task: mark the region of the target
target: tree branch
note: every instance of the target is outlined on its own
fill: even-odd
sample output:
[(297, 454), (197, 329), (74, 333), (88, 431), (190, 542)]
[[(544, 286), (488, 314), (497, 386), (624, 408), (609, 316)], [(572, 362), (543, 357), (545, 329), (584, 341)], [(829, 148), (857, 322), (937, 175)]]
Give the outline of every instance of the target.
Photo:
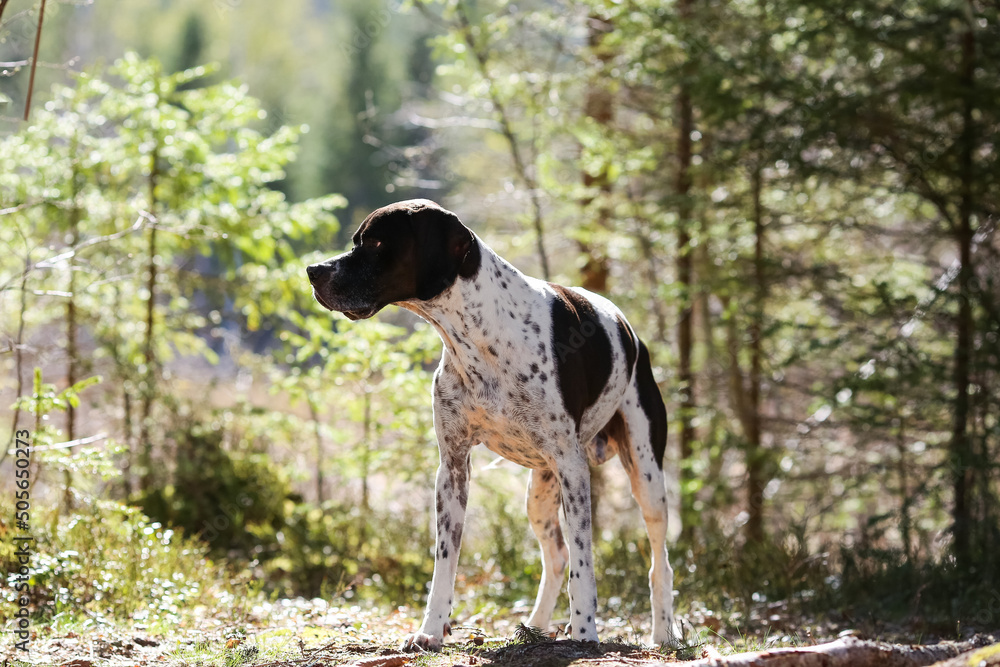
[(41, 0), (37, 28), (30, 73), (25, 105), (24, 120), (28, 121), (29, 117), (38, 60), (38, 55), (42, 30), (46, 0)]
[(991, 636), (978, 636), (969, 641), (922, 646), (905, 646), (873, 641), (865, 641), (850, 637), (819, 645), (799, 648), (784, 648), (758, 652), (739, 654), (723, 658), (709, 658), (683, 664), (687, 667), (922, 667), (963, 654), (994, 642), (995, 638)]

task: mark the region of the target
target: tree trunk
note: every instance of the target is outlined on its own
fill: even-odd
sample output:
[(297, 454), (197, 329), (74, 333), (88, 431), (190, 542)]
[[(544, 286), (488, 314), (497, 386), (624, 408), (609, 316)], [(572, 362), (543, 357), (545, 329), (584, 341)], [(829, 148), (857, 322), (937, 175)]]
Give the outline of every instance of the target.
[[(614, 118), (614, 99), (610, 91), (602, 84), (603, 78), (599, 76), (592, 78), (588, 86), (584, 103), (584, 115), (594, 121), (600, 127), (609, 128)], [(603, 253), (595, 253), (593, 247), (583, 241), (577, 241), (585, 263), (581, 269), (581, 287), (599, 293), (606, 293), (609, 270), (607, 259)], [(592, 13), (588, 18), (588, 49), (603, 65), (611, 58), (611, 52), (601, 46), (602, 39), (614, 28), (611, 23)], [(607, 171), (606, 164), (596, 174), (583, 169), (582, 174), (582, 183), (587, 188), (598, 188), (602, 197), (610, 194), (612, 188)], [(595, 220), (597, 228), (610, 229), (611, 214), (606, 203), (601, 200), (595, 210)], [(585, 220), (589, 219), (588, 209), (595, 199), (588, 195), (581, 202)]]
[[(77, 146), (74, 141), (71, 149), (73, 156), (73, 169), (71, 177), (71, 207), (69, 212), (70, 236), (70, 247), (71, 251), (68, 262), (68, 297), (66, 313), (67, 343), (67, 381), (69, 388), (77, 383), (77, 364), (78, 360), (77, 339), (77, 326), (75, 256), (76, 248), (79, 243), (79, 230), (80, 210), (77, 203), (78, 191), (78, 179), (76, 158)], [(71, 402), (67, 407), (67, 440), (71, 441), (76, 438), (75, 424), (76, 420), (76, 410)]]
[[(122, 353), (120, 348), (121, 338), (117, 332), (121, 328), (117, 326), (113, 335), (113, 353), (119, 376), (122, 381), (122, 428), (123, 436), (126, 447), (121, 476), (122, 496), (127, 502), (132, 493), (132, 468), (134, 456), (134, 432), (132, 416), (132, 394), (129, 379), (129, 366), (122, 357)], [(114, 288), (115, 292), (114, 307), (114, 316), (117, 320), (122, 310), (120, 283), (116, 282)]]
[(761, 440), (760, 398), (762, 379), (762, 340), (764, 310), (767, 291), (763, 258), (764, 230), (763, 209), (761, 200), (762, 190), (761, 168), (757, 166), (752, 175), (752, 189), (755, 243), (754, 254), (754, 305), (750, 327), (750, 366), (746, 428), (747, 504), (748, 519), (745, 525), (745, 538), (747, 543), (760, 544), (764, 538), (763, 519), (764, 490), (766, 483), (764, 466), (765, 460)]
[[(700, 210), (697, 217), (700, 242), (695, 250), (694, 274), (702, 277), (694, 303), (695, 320), (700, 324), (702, 352), (700, 356), (702, 372), (701, 394), (703, 404), (707, 406), (721, 406), (718, 380), (720, 376), (717, 372), (726, 370), (719, 365), (721, 356), (716, 348), (715, 320), (711, 308), (713, 292), (708, 277), (713, 275), (714, 266), (710, 241), (712, 237), (708, 213)], [(707, 427), (701, 428), (700, 441), (703, 450), (708, 456), (708, 474), (706, 479), (721, 479), (721, 467), (723, 462), (722, 449), (719, 445), (719, 434), (724, 431), (727, 419), (723, 409), (713, 409)], [(709, 192), (712, 188), (713, 174), (706, 169), (692, 185), (698, 192)], [(706, 163), (711, 163), (712, 140), (706, 131), (702, 133), (700, 155)]]
[(971, 3), (969, 3), (969, 24), (962, 37), (962, 69), (961, 74), (964, 96), (960, 162), (961, 192), (958, 226), (956, 233), (959, 254), (958, 293), (959, 310), (956, 325), (957, 340), (955, 349), (953, 379), (955, 388), (954, 415), (950, 452), (954, 498), (953, 515), (953, 549), (959, 571), (967, 571), (972, 562), (970, 531), (971, 526), (970, 497), (974, 453), (968, 431), (969, 407), (970, 358), (972, 347), (973, 322), (972, 311), (972, 288), (973, 272), (971, 252), (973, 237), (972, 226), (973, 196), (972, 188), (973, 156), (976, 146), (973, 112), (975, 49)]
[[(689, 197), (691, 182), (693, 112), (689, 86), (690, 62), (684, 66), (677, 99), (678, 133), (676, 150), (677, 154), (677, 169), (674, 189), (678, 203), (676, 275), (681, 294), (677, 330), (678, 352), (678, 379), (681, 398), (679, 416), (680, 425), (679, 442), (680, 456), (682, 539), (690, 541), (693, 519), (693, 498), (685, 490), (689, 485), (691, 461), (696, 434), (693, 424), (695, 405), (695, 383), (692, 368), (693, 328), (692, 305), (692, 260), (690, 244), (690, 228), (692, 209)], [(689, 21), (693, 0), (678, 0), (678, 11), (682, 21)]]
[(157, 279), (157, 236), (156, 201), (155, 190), (158, 178), (158, 158), (159, 140), (157, 136), (150, 158), (150, 170), (148, 182), (149, 194), (149, 212), (154, 221), (150, 228), (150, 234), (148, 248), (146, 322), (144, 345), (144, 353), (145, 375), (143, 385), (140, 425), (139, 445), (141, 449), (140, 463), (142, 470), (140, 481), (140, 490), (147, 493), (153, 482), (152, 467), (152, 444), (150, 440), (151, 413), (155, 382), (155, 357), (153, 349), (154, 341), (155, 307)]
[[(584, 261), (581, 271), (581, 287), (599, 294), (607, 294), (608, 287), (609, 267), (606, 254), (583, 240), (577, 240), (578, 246)], [(603, 78), (600, 74), (590, 81), (584, 101), (584, 114), (600, 127), (609, 128), (614, 118), (614, 99), (610, 91), (602, 84)], [(588, 188), (599, 188), (601, 198), (594, 212), (594, 221), (598, 229), (612, 229), (611, 214), (605, 199), (612, 192), (612, 185), (608, 177), (606, 164), (596, 174), (582, 169), (582, 184)], [(613, 30), (613, 25), (593, 12), (588, 18), (588, 49), (604, 65), (612, 55), (607, 48), (602, 48), (601, 43), (605, 35)], [(594, 534), (600, 534), (599, 517), (599, 506), (602, 500), (605, 483), (603, 467), (590, 465), (592, 519)], [(582, 219), (588, 221), (591, 217), (588, 210), (595, 199), (588, 195), (581, 201)]]
[(906, 562), (911, 562), (912, 555), (911, 551), (912, 527), (910, 513), (910, 506), (911, 502), (908, 475), (908, 468), (909, 464), (906, 454), (905, 423), (904, 418), (900, 414), (896, 441), (898, 456), (898, 470), (900, 489), (900, 529)]
[(319, 417), (315, 401), (310, 394), (307, 398), (308, 405), (314, 430), (315, 445), (316, 487), (317, 501), (317, 505), (321, 507), (324, 501), (324, 481), (323, 468), (325, 463), (324, 459), (323, 442)]
[(362, 459), (362, 480), (361, 515), (363, 526), (367, 526), (367, 518), (370, 512), (369, 483), (370, 461), (372, 448), (371, 441), (371, 391), (365, 387), (364, 394), (363, 422)]

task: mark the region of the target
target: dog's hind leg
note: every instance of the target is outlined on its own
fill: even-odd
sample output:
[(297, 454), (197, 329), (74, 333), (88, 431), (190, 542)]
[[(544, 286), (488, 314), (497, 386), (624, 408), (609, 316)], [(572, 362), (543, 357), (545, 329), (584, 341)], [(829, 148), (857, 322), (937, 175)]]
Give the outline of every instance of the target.
[(651, 544), (652, 564), (649, 575), (652, 615), (652, 644), (661, 644), (677, 638), (673, 614), (673, 571), (669, 563), (666, 543), (667, 529), (667, 503), (662, 467), (662, 459), (666, 444), (667, 426), (666, 410), (652, 375), (648, 353), (641, 343), (635, 377), (624, 398), (621, 410), (626, 425), (627, 443), (620, 442), (620, 438), (615, 439), (620, 457), (630, 480), (632, 493), (640, 508)]
[(561, 500), (559, 484), (553, 472), (547, 469), (536, 469), (532, 471), (527, 491), (527, 514), (533, 531), (540, 545), (543, 565), (542, 576), (535, 603), (527, 624), (547, 631), (556, 602), (561, 591), (565, 569), (568, 561), (568, 551), (563, 538), (559, 518), (559, 509)]

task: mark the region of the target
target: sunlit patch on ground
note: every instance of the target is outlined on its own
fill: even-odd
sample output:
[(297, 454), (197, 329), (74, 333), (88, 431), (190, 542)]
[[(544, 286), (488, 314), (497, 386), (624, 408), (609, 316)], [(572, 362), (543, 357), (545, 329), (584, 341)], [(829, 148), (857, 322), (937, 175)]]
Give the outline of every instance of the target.
[[(599, 623), (600, 644), (570, 641), (556, 629), (564, 625), (557, 620), (549, 635), (526, 633), (521, 623), (527, 610), (524, 604), (505, 609), (491, 603), (455, 616), (452, 634), (448, 638), (441, 654), (399, 654), (404, 637), (417, 629), (421, 610), (408, 607), (389, 609), (372, 605), (333, 606), (323, 600), (283, 599), (243, 606), (239, 623), (232, 620), (232, 609), (202, 610), (198, 617), (172, 627), (160, 626), (153, 630), (142, 625), (79, 624), (74, 629), (46, 626), (37, 629), (27, 661), (34, 665), (67, 665), (71, 667), (120, 667), (153, 665), (223, 667), (355, 665), (359, 667), (392, 667), (409, 663), (433, 667), (460, 665), (526, 666), (557, 663), (562, 664), (640, 665), (646, 663), (700, 658), (714, 654), (713, 643), (726, 651), (787, 645), (792, 638), (775, 636), (756, 642), (744, 638), (730, 643), (704, 626), (695, 631), (688, 620), (685, 641), (676, 647), (659, 649), (643, 645), (648, 634), (647, 619), (612, 616)], [(8, 641), (0, 653), (9, 664), (23, 659)]]
[[(482, 611), (458, 618), (441, 654), (399, 654), (403, 638), (417, 628), (420, 610), (404, 607), (389, 610), (372, 606), (332, 606), (322, 600), (284, 599), (256, 605), (248, 609), (242, 624), (215, 622), (210, 612), (198, 623), (200, 630), (182, 626), (152, 632), (140, 625), (82, 627), (72, 630), (48, 626), (37, 628), (26, 662), (33, 665), (68, 665), (72, 667), (117, 667), (158, 665), (230, 667), (269, 665), (358, 665), (362, 667), (387, 667), (411, 663), (433, 667), (448, 665), (540, 665), (541, 658), (578, 661), (599, 660), (602, 665), (615, 664), (616, 658), (628, 657), (628, 664), (672, 659), (675, 651), (659, 651), (643, 645), (634, 625), (621, 618), (610, 619), (601, 626), (602, 644), (584, 643), (518, 633), (522, 613), (491, 616)], [(0, 654), (8, 665), (26, 658), (5, 638)], [(687, 656), (700, 657), (700, 647), (687, 647)]]

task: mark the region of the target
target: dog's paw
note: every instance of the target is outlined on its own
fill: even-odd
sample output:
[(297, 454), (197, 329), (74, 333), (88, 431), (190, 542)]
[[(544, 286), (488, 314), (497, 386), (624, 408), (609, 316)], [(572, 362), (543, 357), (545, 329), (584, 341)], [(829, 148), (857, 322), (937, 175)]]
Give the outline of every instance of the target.
[[(442, 637), (422, 632), (417, 632), (406, 637), (401, 647), (404, 652), (410, 652), (427, 651), (436, 652), (441, 650), (442, 644)], [(446, 635), (450, 634), (450, 624), (445, 624), (442, 635)]]
[(682, 643), (682, 635), (678, 631), (673, 619), (671, 617), (668, 622), (658, 624), (654, 623), (653, 631), (650, 640), (653, 645), (666, 646), (675, 646)]

